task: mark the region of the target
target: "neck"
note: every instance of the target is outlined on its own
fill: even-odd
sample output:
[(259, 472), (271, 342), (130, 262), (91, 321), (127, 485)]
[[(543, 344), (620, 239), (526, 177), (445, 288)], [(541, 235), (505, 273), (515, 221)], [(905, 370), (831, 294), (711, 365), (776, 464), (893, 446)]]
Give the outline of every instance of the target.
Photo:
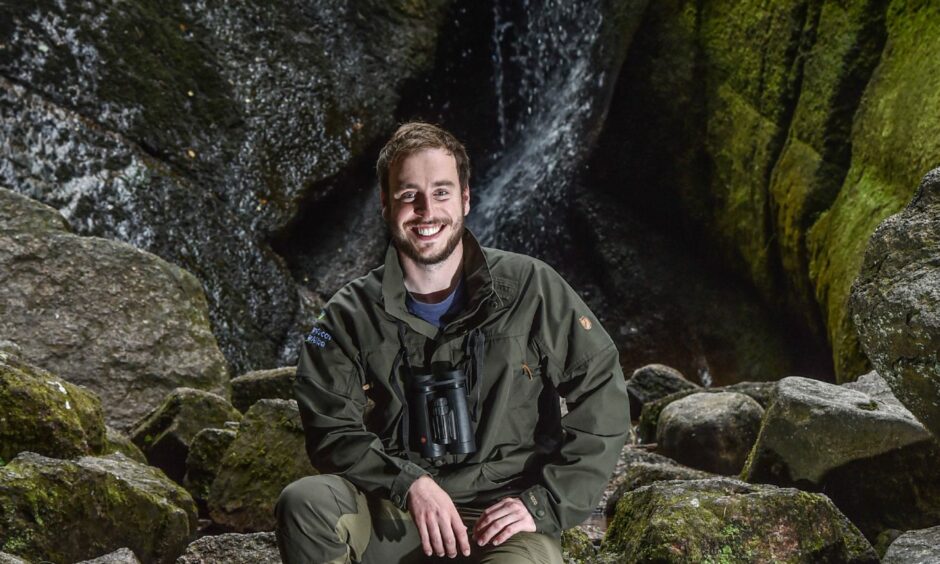
[(399, 259), (403, 270), (405, 288), (409, 291), (416, 300), (427, 303), (436, 303), (441, 301), (453, 291), (460, 279), (462, 272), (463, 242), (461, 241), (447, 259), (436, 264), (428, 265), (419, 263), (399, 252)]

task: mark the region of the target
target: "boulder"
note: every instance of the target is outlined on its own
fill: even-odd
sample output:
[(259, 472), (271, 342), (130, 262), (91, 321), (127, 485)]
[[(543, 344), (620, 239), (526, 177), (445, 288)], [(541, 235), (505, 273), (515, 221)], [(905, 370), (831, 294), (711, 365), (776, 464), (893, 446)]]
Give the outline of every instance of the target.
[(940, 562), (940, 526), (935, 526), (927, 529), (908, 531), (901, 535), (890, 544), (882, 560), (882, 564), (929, 564)]
[(236, 564), (281, 564), (282, 561), (279, 554), (274, 533), (270, 532), (243, 534), (232, 533), (203, 537), (190, 544), (183, 555), (177, 560), (175, 564), (213, 564), (217, 563)]
[(293, 386), (293, 379), (296, 372), (296, 366), (250, 372), (231, 379), (232, 403), (235, 408), (244, 414), (256, 402), (261, 399), (283, 399), (287, 400), (294, 399)]
[(171, 563), (182, 551), (196, 526), (196, 507), (188, 493), (164, 476), (159, 470), (137, 463), (118, 453), (102, 457), (82, 457), (76, 460), (61, 460), (25, 452), (0, 469), (0, 550), (32, 560), (72, 562), (95, 557), (122, 547), (128, 547), (145, 562)]
[(656, 400), (678, 391), (700, 389), (700, 386), (686, 379), (682, 373), (671, 367), (659, 364), (650, 364), (635, 370), (626, 383), (627, 390), (630, 400), (630, 413), (638, 416), (641, 412), (643, 405), (651, 401)]
[(786, 378), (780, 382), (777, 399), (766, 412), (760, 434), (742, 474), (743, 478), (752, 482), (764, 482), (823, 492), (873, 541), (884, 530), (922, 528), (940, 522), (940, 475), (936, 470), (940, 465), (940, 446), (920, 424), (891, 394), (887, 384), (875, 374), (868, 374), (855, 383), (839, 386), (801, 378)]
[(616, 488), (606, 501), (604, 512), (607, 517), (613, 517), (616, 511), (616, 506), (623, 495), (640, 487), (661, 481), (674, 480), (695, 480), (716, 477), (712, 474), (682, 465), (670, 458), (641, 449), (626, 448), (626, 463), (623, 470), (618, 472), (612, 480)]
[(200, 509), (201, 513), (208, 513), (207, 504), (211, 486), (217, 475), (226, 451), (236, 439), (237, 429), (219, 429), (207, 428), (197, 433), (190, 444), (189, 451), (186, 461), (186, 472), (183, 482), (184, 487), (190, 492)]
[(695, 393), (671, 403), (663, 410), (659, 418), (656, 434), (658, 449), (664, 455), (690, 467), (724, 475), (737, 475), (742, 469), (759, 431), (764, 410), (756, 401), (743, 394), (732, 392), (715, 393)]
[(136, 424), (130, 433), (131, 440), (145, 453), (150, 464), (159, 467), (174, 481), (181, 483), (186, 471), (186, 460), (189, 453), (189, 446), (196, 434), (203, 429), (221, 427), (228, 421), (239, 421), (242, 416), (226, 399), (210, 392), (187, 388), (177, 388), (167, 395), (163, 402)]
[(778, 383), (775, 399), (766, 412), (758, 438), (743, 475), (749, 481), (781, 481), (785, 483), (808, 482), (818, 484), (826, 473), (851, 461), (866, 459), (927, 440), (931, 437), (910, 412), (893, 402), (886, 402), (861, 391), (800, 377), (786, 377)]
[(131, 440), (126, 434), (106, 425), (105, 447), (104, 452), (109, 453), (119, 452), (131, 459), (144, 464), (148, 462), (146, 456)]
[(295, 400), (263, 399), (250, 408), (241, 422), (236, 438), (226, 452), (216, 478), (211, 487), (208, 504), (211, 518), (214, 522), (239, 532), (269, 531), (274, 529), (274, 507), (282, 489), (299, 478), (317, 473), (306, 454), (304, 433)]
[(637, 433), (641, 443), (653, 443), (656, 439), (656, 430), (661, 412), (671, 403), (694, 393), (712, 393), (731, 392), (742, 393), (749, 396), (766, 410), (777, 382), (739, 382), (728, 386), (704, 389), (691, 389), (679, 391), (659, 399), (652, 401), (645, 405), (639, 416), (639, 422), (637, 428)]
[(936, 437), (940, 438), (940, 371), (937, 366), (940, 355), (940, 167), (925, 176), (914, 198), (903, 212), (886, 219), (870, 238), (861, 271), (852, 288), (851, 306), (854, 320), (865, 352), (878, 372), (887, 382), (896, 396)]
[(0, 321), (0, 332), (18, 342), (23, 357), (72, 383), (86, 386), (100, 397), (107, 422), (123, 430), (159, 403), (167, 392), (182, 385), (222, 391), (228, 379), (226, 365), (209, 326), (208, 311), (201, 286), (193, 276), (159, 258), (125, 244), (94, 237), (80, 237), (68, 232), (55, 210), (0, 187), (0, 302), (5, 305)]
[[(355, 6), (319, 0), (312, 3), (196, 4), (186, 1), (139, 0), (120, 6), (101, 0), (78, 5), (33, 0), (4, 7), (0, 62), (7, 89), (25, 85), (2, 102), (4, 119), (0, 123), (0, 182), (64, 211), (75, 229), (131, 243), (188, 269), (203, 281), (222, 348), (238, 372), (276, 364), (297, 313), (298, 295), (286, 264), (272, 250), (267, 240), (292, 220), (303, 203), (322, 214), (321, 200), (349, 187), (328, 182), (356, 162), (395, 126), (402, 87), (430, 67), (436, 51), (438, 32), (452, 2), (368, 1)], [(383, 246), (379, 239), (367, 241), (346, 237), (361, 247)]]
[(594, 562), (594, 558), (596, 555), (596, 550), (591, 540), (585, 532), (578, 528), (571, 528), (562, 532), (561, 539), (562, 554), (565, 564), (577, 564)]
[(0, 551), (0, 564), (30, 564), (30, 562), (13, 555)]
[(703, 480), (658, 482), (627, 493), (618, 503), (617, 512), (608, 529), (601, 547), (602, 553), (616, 554), (620, 562), (858, 562), (875, 563), (879, 560), (873, 548), (849, 520), (823, 495), (765, 485), (753, 485), (728, 478), (713, 478)]
[(127, 548), (123, 548), (96, 558), (80, 562), (77, 564), (140, 564), (140, 563), (133, 551)]
[(82, 387), (74, 385), (40, 368), (31, 365), (7, 353), (0, 352), (0, 460), (9, 461), (22, 451), (29, 451), (55, 458), (70, 458), (88, 454), (101, 454), (106, 446), (106, 430), (100, 402), (95, 394)]

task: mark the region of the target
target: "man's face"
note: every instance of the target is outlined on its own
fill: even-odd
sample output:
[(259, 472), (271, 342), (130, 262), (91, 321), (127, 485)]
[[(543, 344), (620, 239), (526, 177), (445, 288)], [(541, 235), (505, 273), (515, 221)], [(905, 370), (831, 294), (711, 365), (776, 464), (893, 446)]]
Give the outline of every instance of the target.
[(389, 170), (389, 193), (382, 193), (383, 214), (397, 249), (419, 264), (430, 265), (437, 264), (448, 258), (460, 243), (463, 231), (463, 218), (469, 211), (469, 189), (461, 191), (455, 158), (443, 149), (426, 149), (407, 156)]

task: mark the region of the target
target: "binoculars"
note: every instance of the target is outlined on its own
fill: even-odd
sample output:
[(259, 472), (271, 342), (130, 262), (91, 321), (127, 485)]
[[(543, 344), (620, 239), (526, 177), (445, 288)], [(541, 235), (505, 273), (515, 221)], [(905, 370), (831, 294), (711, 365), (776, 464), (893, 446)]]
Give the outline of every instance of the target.
[(447, 454), (473, 454), (476, 450), (475, 439), (471, 423), (467, 400), (468, 395), (466, 377), (461, 369), (449, 369), (427, 374), (412, 375), (408, 400), (414, 436), (411, 443), (424, 458), (433, 459), (442, 457)]

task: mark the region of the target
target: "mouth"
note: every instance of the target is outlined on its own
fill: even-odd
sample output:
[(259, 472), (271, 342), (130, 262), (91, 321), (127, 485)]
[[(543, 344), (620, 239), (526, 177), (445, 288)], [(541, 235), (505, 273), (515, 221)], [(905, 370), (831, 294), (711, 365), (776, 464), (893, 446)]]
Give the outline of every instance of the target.
[(420, 241), (431, 241), (438, 237), (442, 231), (444, 226), (443, 224), (425, 224), (423, 225), (415, 225), (410, 228)]

